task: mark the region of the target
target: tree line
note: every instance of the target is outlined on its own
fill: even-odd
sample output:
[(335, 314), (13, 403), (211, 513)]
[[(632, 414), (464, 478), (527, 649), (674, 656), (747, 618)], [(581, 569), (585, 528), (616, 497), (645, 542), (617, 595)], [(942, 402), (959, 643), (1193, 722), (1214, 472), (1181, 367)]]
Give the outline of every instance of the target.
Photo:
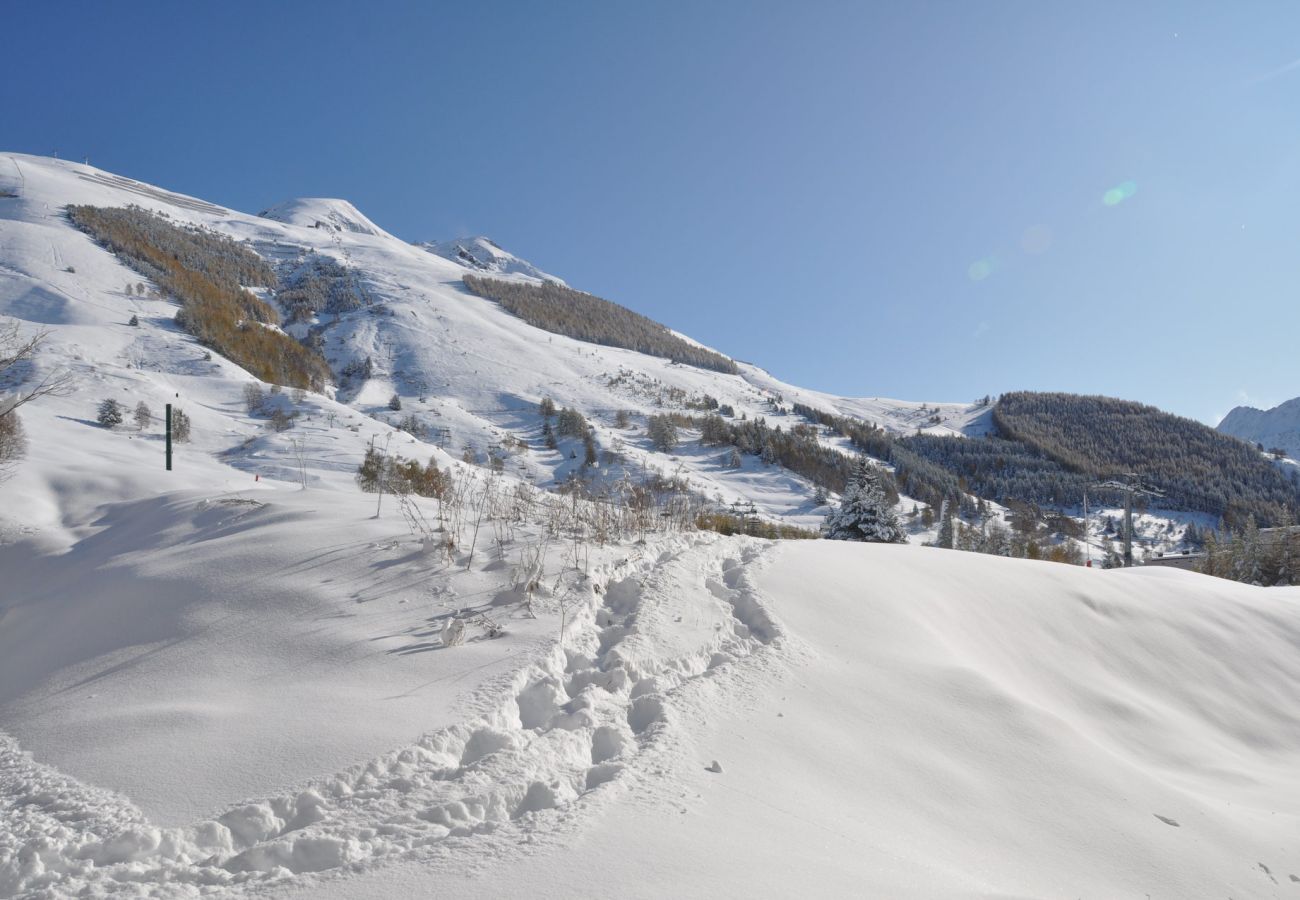
[(245, 285), (273, 287), (276, 283), (275, 272), (261, 257), (227, 237), (202, 228), (173, 224), (160, 215), (135, 206), (123, 208), (68, 206), (70, 221), (134, 270), (147, 277), (182, 305), (175, 321), (204, 344), (211, 347), (263, 381), (321, 391), (331, 374), (324, 357), (273, 327), (280, 322), (275, 309), (245, 289)]
[(1192, 420), (1169, 414), (1150, 406), (1112, 398), (1055, 393), (1016, 392), (1003, 395), (993, 407), (993, 421), (1002, 437), (1020, 442), (1048, 456), (1073, 473), (1099, 480), (1134, 471), (1163, 491), (1162, 507), (1206, 512), (1220, 517), (1226, 529), (1241, 530), (1252, 516), (1261, 526), (1291, 524), (1300, 508), (1300, 480), (1285, 475), (1251, 445)]
[(734, 361), (720, 354), (684, 340), (659, 323), (608, 300), (549, 281), (539, 283), (504, 280), (465, 275), (463, 281), (467, 289), (476, 296), (495, 301), (508, 311), (533, 326), (580, 340), (603, 345), (628, 349), (700, 368), (734, 374), (739, 370)]

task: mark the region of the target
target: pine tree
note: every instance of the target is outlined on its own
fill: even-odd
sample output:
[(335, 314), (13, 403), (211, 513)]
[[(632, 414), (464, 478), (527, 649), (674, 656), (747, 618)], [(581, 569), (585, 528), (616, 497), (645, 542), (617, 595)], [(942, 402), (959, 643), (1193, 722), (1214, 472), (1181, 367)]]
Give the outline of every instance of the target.
[(137, 405), (134, 412), (134, 419), (139, 429), (142, 430), (148, 426), (152, 420), (152, 414), (150, 409), (144, 401), (140, 401)]
[(111, 428), (121, 423), (123, 419), (122, 411), (120, 406), (115, 399), (106, 399), (98, 406), (97, 420), (100, 425), (107, 428)]
[(668, 416), (649, 416), (647, 432), (655, 449), (665, 453), (670, 452), (675, 448), (678, 442), (678, 434), (676, 426)]
[(174, 440), (178, 442), (188, 442), (190, 438), (190, 418), (180, 409), (176, 407), (173, 411), (172, 431)]
[(547, 449), (554, 450), (558, 448), (557, 440), (553, 429), (549, 421), (544, 423), (542, 431), (544, 445)]
[(1275, 585), (1282, 586), (1290, 585), (1296, 582), (1296, 562), (1294, 548), (1296, 537), (1294, 533), (1294, 526), (1285, 526), (1280, 530), (1279, 537), (1280, 545), (1277, 552), (1277, 564)]
[(949, 509), (949, 504), (947, 498), (942, 501), (940, 513), (940, 527), (936, 546), (947, 549), (954, 549), (954, 536), (953, 517)]
[(544, 396), (539, 404), (539, 413), (543, 418), (548, 420), (556, 414), (556, 408), (553, 401), (549, 396)]
[(372, 446), (366, 450), (364, 459), (358, 468), (355, 475), (356, 480), (361, 489), (366, 492), (377, 492), (383, 466), (383, 461), (381, 452)]
[(862, 457), (858, 461), (851, 479), (842, 496), (840, 506), (826, 517), (825, 537), (829, 539), (883, 543), (907, 543), (906, 535), (886, 497), (877, 470), (866, 458)]
[(394, 411), (398, 411), (402, 409), (402, 403), (398, 394), (394, 393), (388, 402), (388, 408)]

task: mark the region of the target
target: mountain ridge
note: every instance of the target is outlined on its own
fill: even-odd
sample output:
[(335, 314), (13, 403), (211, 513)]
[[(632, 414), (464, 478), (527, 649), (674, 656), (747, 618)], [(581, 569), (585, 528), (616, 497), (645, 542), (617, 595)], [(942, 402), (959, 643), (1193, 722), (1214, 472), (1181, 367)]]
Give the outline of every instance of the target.
[(1218, 424), (1217, 430), (1255, 444), (1261, 444), (1267, 452), (1281, 448), (1291, 459), (1300, 459), (1300, 396), (1283, 402), (1265, 411), (1252, 406), (1238, 406), (1231, 410)]

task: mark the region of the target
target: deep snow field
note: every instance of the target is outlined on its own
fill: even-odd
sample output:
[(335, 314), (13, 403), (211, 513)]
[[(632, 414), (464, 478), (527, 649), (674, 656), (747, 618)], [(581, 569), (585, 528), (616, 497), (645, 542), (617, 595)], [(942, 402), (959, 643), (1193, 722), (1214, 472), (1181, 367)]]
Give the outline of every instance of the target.
[[(604, 446), (621, 440), (630, 465), (679, 466), (699, 487), (799, 524), (819, 520), (803, 480), (770, 468), (724, 471), (703, 454), (656, 457), (641, 433), (618, 435), (603, 413), (654, 410), (655, 385), (676, 385), (773, 418), (766, 396), (805, 399), (906, 431), (923, 422), (922, 404), (813, 396), (750, 366), (729, 377), (538, 332), (458, 289), (463, 267), (390, 236), (341, 201), (293, 201), (268, 211), (287, 222), (239, 214), (70, 163), (0, 156), (0, 185), (20, 195), (0, 201), (0, 313), (51, 332), (37, 365), (72, 371), (77, 390), (22, 409), (31, 451), (0, 487), (0, 897), (756, 896), (1194, 898), (1300, 897), (1300, 589), (1256, 588), (1167, 569), (1106, 571), (908, 546), (782, 542), (663, 530), (610, 543), (555, 541), (538, 569), (528, 556), (545, 538), (540, 523), (484, 527), (450, 554), (431, 552), (391, 499), (359, 492), (351, 476), (369, 440), (476, 480), (487, 470), (457, 461), (462, 446), (533, 427), (527, 413), (544, 392), (590, 412)], [(381, 371), (357, 396), (305, 395), (294, 428), (275, 434), (242, 406), (247, 374), (175, 329), (172, 304), (124, 294), (134, 275), (57, 215), (66, 202), (144, 203), (270, 246), (292, 243), (347, 257), (396, 314), (341, 320), (331, 342), (340, 354), (370, 348)], [(195, 429), (165, 473), (158, 426), (99, 428), (93, 410), (103, 398), (183, 406)], [(394, 389), (414, 408), (448, 423), (448, 453), (377, 420)], [(528, 450), (494, 484), (506, 492), (564, 477), (567, 457)], [(950, 403), (942, 429), (979, 433), (979, 411)], [(441, 632), (454, 611), (469, 623), (463, 645), (444, 646)], [(496, 263), (515, 278), (537, 271), (505, 253)], [(439, 520), (435, 501), (413, 501), (430, 524)]]
[[(1171, 570), (1100, 571), (923, 548), (679, 535), (593, 551), (589, 579), (572, 572), (562, 642), (555, 590), (527, 617), (502, 562), (485, 553), (469, 568), (432, 561), (390, 520), (370, 520), (370, 505), (325, 491), (281, 489), (257, 496), (262, 505), (178, 494), (108, 508), (71, 552), (40, 554), (27, 542), (5, 546), (0, 563), (23, 604), (8, 604), (0, 638), (3, 727), (17, 740), (0, 748), (0, 890), (6, 896), (262, 894), (305, 897), (502, 896), (1265, 897), (1294, 896), (1300, 871), (1300, 715), (1293, 700), (1300, 685), (1300, 590), (1254, 588)], [(436, 621), (451, 607), (488, 611), (507, 634), (443, 648)]]

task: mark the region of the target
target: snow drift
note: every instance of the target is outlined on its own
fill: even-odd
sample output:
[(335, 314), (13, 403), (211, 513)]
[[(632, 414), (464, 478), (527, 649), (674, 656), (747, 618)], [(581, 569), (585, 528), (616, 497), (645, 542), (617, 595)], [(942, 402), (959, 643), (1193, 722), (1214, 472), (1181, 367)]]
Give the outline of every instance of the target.
[[(0, 847), (0, 892), (101, 895), (148, 883), (167, 896), (209, 888), (318, 897), (377, 897), (446, 891), (492, 897), (526, 885), (543, 897), (570, 895), (583, 860), (601, 858), (599, 889), (630, 896), (779, 895), (1289, 897), (1300, 865), (1294, 834), (1300, 809), (1300, 657), (1300, 590), (1248, 587), (1171, 570), (1108, 572), (923, 548), (827, 542), (780, 544), (700, 534), (657, 541), (628, 555), (615, 550), (593, 569), (590, 593), (571, 616), (564, 641), (511, 640), (509, 674), (481, 684), (468, 719), (413, 711), (410, 727), (434, 727), (407, 745), (328, 775), (239, 752), (205, 773), (210, 790), (228, 789), (210, 817), (162, 828), (128, 799), (73, 780), (89, 770), (117, 789), (180, 765), (176, 748), (212, 739), (200, 717), (176, 717), (176, 705), (199, 709), (230, 694), (233, 641), (212, 659), (201, 628), (157, 649), (193, 670), (187, 679), (139, 678), (140, 662), (73, 679), (85, 666), (69, 662), (22, 693), (69, 707), (94, 695), (125, 698), (172, 684), (167, 704), (126, 703), (112, 715), (153, 736), (96, 770), (94, 748), (70, 755), (68, 775), (26, 760), (12, 744), (0, 750), (0, 795), (17, 815)], [(394, 677), (377, 666), (359, 674), (345, 654), (315, 663), (311, 679), (356, 686), (309, 716), (325, 734), (357, 729), (372, 712), (365, 696)], [(2, 656), (68, 653), (57, 629), (0, 634)], [(435, 658), (439, 678), (473, 676), (480, 659), (456, 647)], [(237, 794), (247, 769), (271, 771), (284, 791), (247, 799)], [(339, 608), (323, 597), (293, 614), (313, 622)], [(236, 623), (282, 622), (279, 613), (235, 610)], [(270, 538), (270, 521), (247, 523), (249, 545)], [(17, 725), (39, 717), (43, 703), (18, 704)]]

